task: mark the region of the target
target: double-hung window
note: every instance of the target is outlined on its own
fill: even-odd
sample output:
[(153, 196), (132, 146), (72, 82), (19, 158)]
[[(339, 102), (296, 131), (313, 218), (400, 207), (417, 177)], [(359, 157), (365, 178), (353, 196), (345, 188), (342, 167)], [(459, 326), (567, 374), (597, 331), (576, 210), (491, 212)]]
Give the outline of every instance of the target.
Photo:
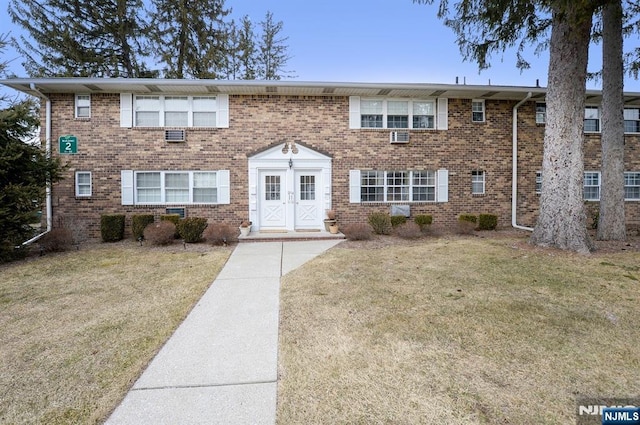
[(624, 172), (624, 184), (625, 200), (640, 200), (640, 172)]
[(485, 101), (481, 99), (479, 100), (472, 100), (472, 122), (484, 122), (485, 120)]
[(536, 105), (536, 123), (539, 124), (545, 124), (546, 122), (546, 103), (541, 102), (537, 102)]
[(135, 204), (213, 204), (218, 202), (217, 191), (217, 173), (213, 171), (140, 171), (135, 173)]
[(75, 174), (75, 193), (76, 197), (92, 197), (91, 171), (77, 171)]
[(217, 98), (214, 96), (174, 96), (152, 95), (140, 95), (134, 97), (134, 122), (136, 127), (216, 127), (217, 111), (218, 107)]
[(379, 171), (361, 171), (361, 181), (360, 194), (361, 202), (431, 202), (435, 201), (436, 191), (436, 179), (434, 171)]
[(383, 100), (361, 100), (361, 128), (383, 128)]
[(585, 106), (584, 130), (586, 132), (600, 132), (600, 119), (599, 108), (596, 106)]
[(169, 127), (188, 127), (189, 100), (187, 96), (166, 96), (164, 99), (164, 126)]
[(477, 171), (472, 171), (472, 195), (481, 195), (485, 193), (485, 175), (484, 171), (475, 170)]
[(593, 201), (599, 201), (600, 197), (600, 172), (584, 172), (584, 200)]
[(387, 101), (387, 128), (398, 128), (405, 129), (409, 128), (409, 112), (408, 108), (409, 106), (407, 101)]
[(401, 129), (435, 129), (436, 117), (436, 100), (398, 100), (376, 99), (360, 99), (360, 128), (378, 128)]
[(91, 114), (91, 95), (87, 94), (75, 94), (75, 118), (90, 118)]
[(640, 108), (624, 108), (624, 133), (640, 133)]

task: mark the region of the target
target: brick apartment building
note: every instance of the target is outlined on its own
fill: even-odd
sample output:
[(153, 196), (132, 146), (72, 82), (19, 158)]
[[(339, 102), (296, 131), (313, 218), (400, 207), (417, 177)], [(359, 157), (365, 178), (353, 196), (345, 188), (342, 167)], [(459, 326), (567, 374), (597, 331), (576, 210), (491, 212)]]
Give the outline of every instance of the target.
[[(254, 230), (322, 231), (326, 209), (334, 209), (341, 224), (365, 221), (372, 210), (433, 215), (435, 225), (451, 226), (461, 213), (490, 213), (499, 216), (499, 227), (535, 225), (539, 201), (545, 115), (545, 88), (535, 87), (472, 86), (468, 85), (336, 83), (285, 81), (244, 81), (64, 78), (56, 79), (13, 79), (1, 81), (5, 86), (42, 98), (42, 135), (50, 142), (52, 153), (70, 165), (65, 179), (53, 186), (49, 199), (52, 222), (64, 216), (85, 224), (91, 237), (98, 237), (101, 213), (125, 213), (129, 219), (133, 214), (177, 212), (233, 224), (250, 218)], [(625, 95), (625, 189), (628, 225), (640, 224), (640, 93)], [(585, 112), (585, 206), (595, 212), (600, 190), (600, 93), (588, 91)]]

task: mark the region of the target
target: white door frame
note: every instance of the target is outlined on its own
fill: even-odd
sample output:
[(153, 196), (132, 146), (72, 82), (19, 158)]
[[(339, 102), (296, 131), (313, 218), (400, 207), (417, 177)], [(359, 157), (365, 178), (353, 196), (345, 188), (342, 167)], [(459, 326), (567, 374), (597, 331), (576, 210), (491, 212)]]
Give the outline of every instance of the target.
[[(285, 196), (287, 215), (284, 230), (295, 231), (295, 201), (296, 195), (295, 180), (296, 172), (307, 170), (319, 173), (319, 180), (316, 184), (317, 195), (320, 199), (318, 204), (322, 212), (331, 208), (331, 174), (332, 168), (331, 157), (307, 147), (299, 143), (281, 143), (249, 157), (248, 161), (249, 185), (249, 218), (256, 229), (267, 228), (260, 221), (260, 197), (262, 193), (260, 177), (263, 172), (270, 171), (285, 171)], [(324, 214), (318, 219), (317, 230), (324, 230), (323, 222)]]

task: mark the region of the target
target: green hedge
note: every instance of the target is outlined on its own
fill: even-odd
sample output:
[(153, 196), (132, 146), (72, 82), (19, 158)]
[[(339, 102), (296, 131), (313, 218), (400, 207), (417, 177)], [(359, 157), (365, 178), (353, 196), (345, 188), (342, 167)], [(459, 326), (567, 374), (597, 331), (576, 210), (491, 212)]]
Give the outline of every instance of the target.
[(476, 225), (478, 221), (478, 217), (476, 215), (470, 214), (461, 214), (458, 218), (459, 221), (463, 222), (467, 222), (476, 223)]
[(420, 214), (422, 215), (416, 215), (414, 219), (414, 222), (420, 227), (421, 231), (424, 231), (427, 227), (431, 225), (433, 221), (433, 219), (432, 215)]
[(125, 220), (125, 214), (105, 214), (101, 216), (101, 235), (103, 242), (113, 242), (121, 240), (124, 238)]
[(144, 238), (144, 229), (150, 224), (154, 222), (154, 214), (138, 214), (132, 216), (132, 233), (135, 240), (140, 240)]
[(405, 216), (399, 215), (393, 215), (395, 216), (390, 216), (392, 227), (396, 227), (406, 223), (407, 220)]
[(480, 214), (478, 218), (478, 226), (479, 230), (495, 230), (497, 226), (497, 222), (498, 218), (497, 215), (489, 214)]
[(188, 217), (178, 222), (177, 229), (178, 233), (183, 240), (188, 243), (193, 243), (198, 242), (202, 240), (202, 235), (204, 231), (207, 226), (207, 218), (192, 217)]

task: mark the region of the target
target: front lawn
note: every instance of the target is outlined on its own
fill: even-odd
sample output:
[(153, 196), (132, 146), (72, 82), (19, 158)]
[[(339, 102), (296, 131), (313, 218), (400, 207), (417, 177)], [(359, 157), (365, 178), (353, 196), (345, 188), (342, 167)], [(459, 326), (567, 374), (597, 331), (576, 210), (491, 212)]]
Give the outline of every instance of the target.
[(0, 267), (0, 405), (0, 424), (100, 424), (117, 405), (148, 363), (213, 281), (230, 254), (230, 249), (201, 246), (184, 248), (182, 244), (169, 248), (147, 248), (132, 242), (123, 242), (115, 244), (104, 244), (78, 251), (52, 255)]
[(640, 395), (640, 252), (600, 253), (588, 256), (531, 247), (521, 238), (450, 237), (379, 247), (374, 241), (362, 243), (354, 250), (342, 244), (282, 278), (279, 373), (278, 424), (575, 424), (576, 398), (583, 396), (631, 398)]

